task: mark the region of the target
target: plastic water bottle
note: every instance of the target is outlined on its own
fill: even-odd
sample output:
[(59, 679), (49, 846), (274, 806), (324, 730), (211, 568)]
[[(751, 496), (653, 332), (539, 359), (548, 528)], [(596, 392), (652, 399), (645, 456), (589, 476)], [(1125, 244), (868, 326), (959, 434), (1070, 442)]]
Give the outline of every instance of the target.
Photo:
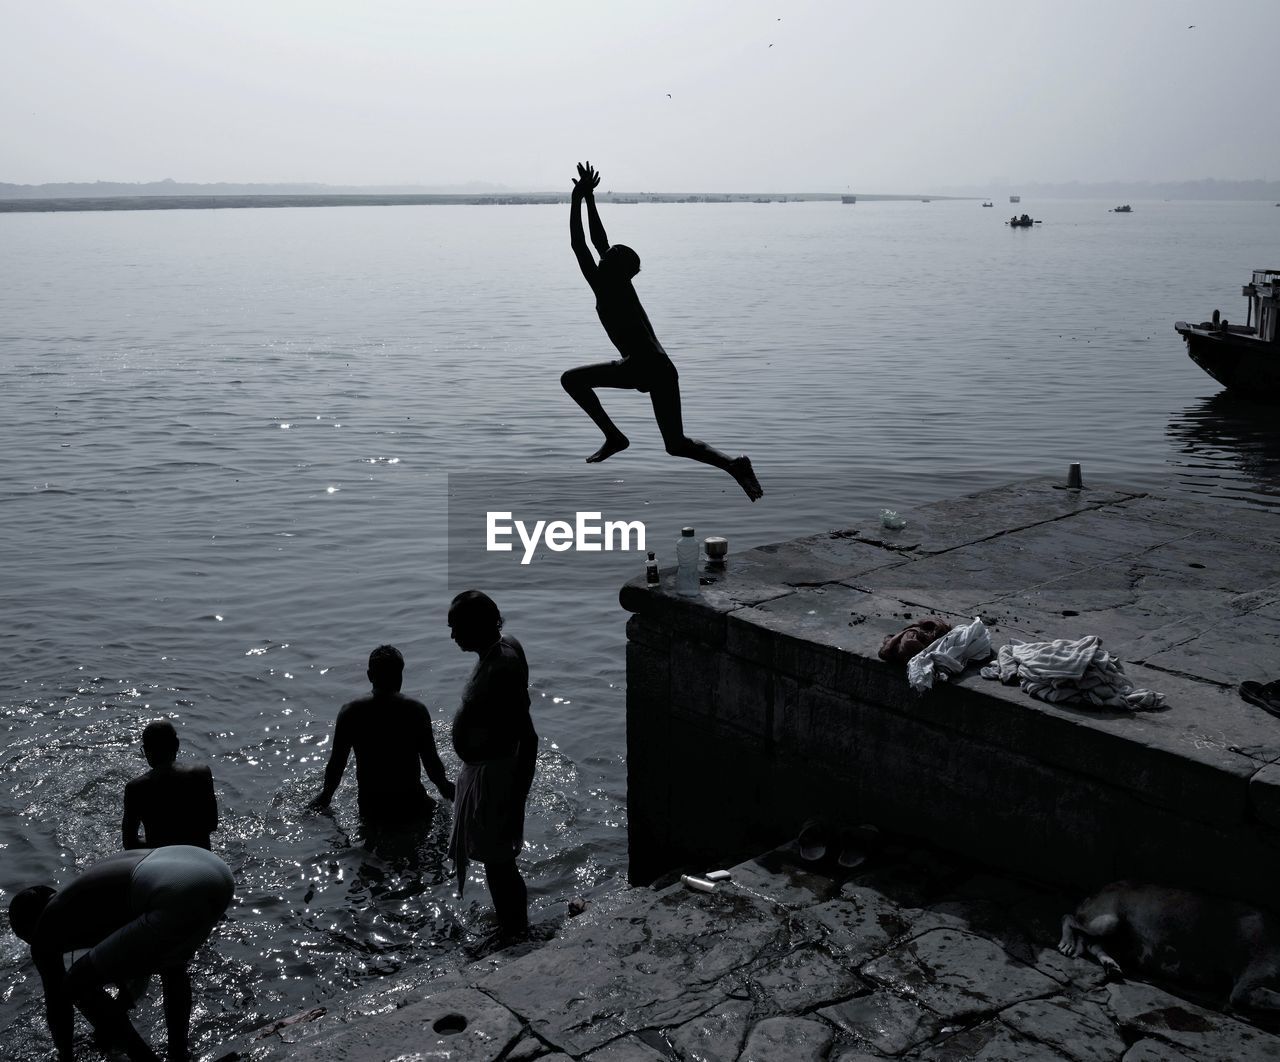
[(654, 552), (650, 550), (647, 554), (647, 559), (645, 568), (646, 574), (646, 584), (651, 587), (660, 584), (660, 577), (659, 566)]
[(699, 550), (694, 527), (683, 527), (676, 548), (678, 564), (676, 587), (677, 593), (684, 596), (696, 596), (699, 592), (698, 556)]

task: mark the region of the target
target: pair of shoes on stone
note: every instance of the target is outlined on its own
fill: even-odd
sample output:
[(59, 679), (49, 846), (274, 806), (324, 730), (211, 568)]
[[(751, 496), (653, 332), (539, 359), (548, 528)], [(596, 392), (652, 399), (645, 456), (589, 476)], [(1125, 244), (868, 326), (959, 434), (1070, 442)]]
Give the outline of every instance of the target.
[(854, 869), (866, 861), (868, 849), (878, 836), (876, 827), (866, 824), (860, 826), (834, 828), (828, 823), (820, 819), (810, 819), (802, 826), (797, 838), (801, 859), (808, 863), (818, 863), (825, 859), (831, 851), (836, 851), (836, 864), (843, 869)]
[(1239, 687), (1239, 691), (1243, 699), (1259, 707), (1271, 714), (1280, 717), (1280, 679), (1265, 683), (1250, 681), (1242, 682)]

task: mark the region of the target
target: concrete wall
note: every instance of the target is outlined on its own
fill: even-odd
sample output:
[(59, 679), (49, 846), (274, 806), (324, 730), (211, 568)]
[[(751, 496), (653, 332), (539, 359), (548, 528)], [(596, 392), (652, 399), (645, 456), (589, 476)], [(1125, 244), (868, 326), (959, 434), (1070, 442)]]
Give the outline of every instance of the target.
[[(926, 554), (906, 556), (851, 541), (843, 558), (817, 535), (780, 556), (776, 551), (744, 556), (719, 584), (692, 601), (636, 582), (623, 589), (622, 603), (635, 614), (628, 622), (628, 789), (631, 876), (638, 884), (676, 866), (701, 866), (787, 840), (815, 813), (918, 837), (1002, 868), (1086, 889), (1117, 878), (1139, 877), (1272, 902), (1280, 876), (1279, 722), (1242, 703), (1233, 688), (1170, 670), (1126, 663), (1136, 682), (1165, 692), (1171, 707), (1164, 713), (1141, 715), (1048, 705), (971, 672), (920, 697), (909, 690), (903, 669), (875, 657), (881, 638), (929, 611), (865, 584), (900, 581)], [(1002, 627), (996, 618), (993, 641), (1035, 635)], [(1168, 656), (1168, 647), (1158, 640), (1147, 651)]]

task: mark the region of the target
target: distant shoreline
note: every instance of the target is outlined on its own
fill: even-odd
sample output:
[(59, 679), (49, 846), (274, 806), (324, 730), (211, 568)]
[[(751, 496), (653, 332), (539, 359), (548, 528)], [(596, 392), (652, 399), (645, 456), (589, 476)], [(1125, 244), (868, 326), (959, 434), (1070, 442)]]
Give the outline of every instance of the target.
[[(486, 194), (369, 194), (173, 195), (27, 198), (0, 198), (0, 213), (90, 211), (229, 209), (358, 206), (451, 205), (546, 205), (567, 204), (571, 199), (568, 193)], [(840, 201), (841, 193), (796, 193), (790, 194), (736, 193), (683, 194), (679, 193), (616, 193), (596, 196), (600, 202), (614, 204), (661, 203), (724, 203), (728, 202), (777, 203), (812, 201)], [(902, 201), (976, 199), (981, 197), (905, 195), (859, 195), (859, 201)]]

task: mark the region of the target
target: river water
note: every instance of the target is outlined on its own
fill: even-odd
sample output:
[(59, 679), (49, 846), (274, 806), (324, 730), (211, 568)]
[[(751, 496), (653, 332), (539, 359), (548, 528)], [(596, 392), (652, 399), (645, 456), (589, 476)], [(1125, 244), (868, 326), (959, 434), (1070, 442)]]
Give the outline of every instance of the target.
[[(310, 814), (337, 706), (364, 691), (368, 649), (392, 641), (407, 656), (406, 689), (430, 705), (449, 774), (457, 773), (447, 727), (472, 661), (450, 643), (444, 618), (450, 594), (470, 584), (490, 591), (528, 651), (541, 749), (523, 856), (536, 918), (553, 916), (571, 896), (621, 885), (626, 868), (624, 624), (616, 589), (643, 568), (636, 554), (485, 555), (471, 526), (488, 508), (539, 518), (569, 517), (584, 505), (643, 522), (664, 565), (682, 523), (730, 537), (732, 550), (867, 520), (882, 506), (900, 507), (1082, 463), (1085, 476), (1199, 496), (1217, 505), (1280, 509), (1280, 451), (1275, 412), (1230, 399), (1187, 358), (1172, 321), (1245, 314), (1239, 290), (1253, 268), (1279, 266), (1280, 212), (1269, 203), (1137, 203), (1129, 216), (1092, 201), (1022, 203), (1043, 225), (1016, 231), (975, 201), (602, 206), (609, 235), (641, 253), (637, 290), (681, 374), (686, 430), (731, 453), (750, 453), (767, 494), (754, 507), (722, 472), (666, 457), (643, 395), (603, 395), (633, 446), (602, 466), (583, 465), (599, 437), (558, 386), (563, 369), (613, 356), (568, 247), (565, 207), (408, 207), (0, 215), (1, 600), (5, 622), (0, 638), (0, 902), (28, 883), (66, 877), (118, 847), (122, 785), (143, 768), (137, 735), (147, 718), (172, 716), (187, 756), (212, 765), (224, 818), (214, 842), (239, 879), (233, 914), (201, 957), (193, 1038), (200, 1049), (396, 970), (446, 968), (491, 927), (480, 877), (459, 897), (445, 861), (449, 812), (401, 847), (371, 847), (355, 818), (353, 766), (329, 817)], [(10, 1059), (42, 1058), (48, 1050), (35, 975), (18, 940), (0, 933), (0, 1015)], [(154, 1034), (156, 1007), (139, 1019)]]

